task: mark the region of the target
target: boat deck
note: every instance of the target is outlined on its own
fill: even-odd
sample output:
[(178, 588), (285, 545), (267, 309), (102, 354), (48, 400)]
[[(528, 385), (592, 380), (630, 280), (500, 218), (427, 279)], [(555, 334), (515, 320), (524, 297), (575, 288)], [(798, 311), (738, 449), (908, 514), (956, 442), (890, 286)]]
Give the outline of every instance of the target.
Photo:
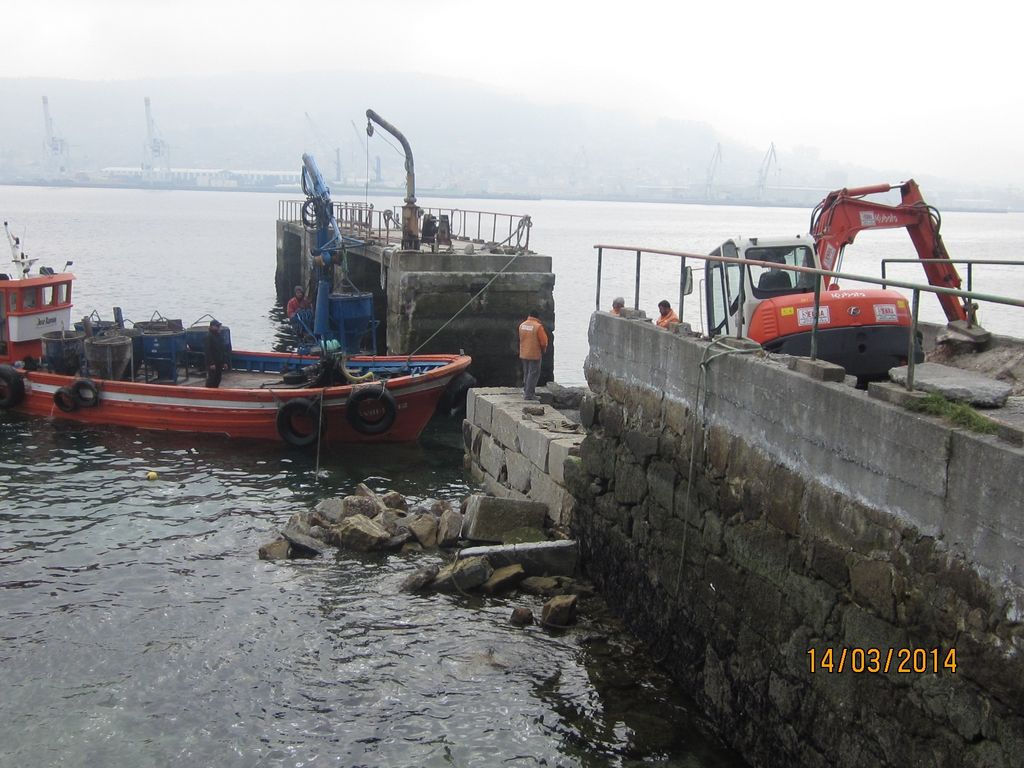
[[(283, 389), (302, 388), (306, 384), (286, 384), (279, 373), (263, 373), (255, 371), (239, 370), (224, 370), (219, 388), (256, 389), (266, 388)], [(146, 377), (143, 370), (133, 380), (137, 382), (179, 387), (205, 388), (206, 376), (203, 370), (190, 370), (184, 373), (180, 368), (177, 380)]]

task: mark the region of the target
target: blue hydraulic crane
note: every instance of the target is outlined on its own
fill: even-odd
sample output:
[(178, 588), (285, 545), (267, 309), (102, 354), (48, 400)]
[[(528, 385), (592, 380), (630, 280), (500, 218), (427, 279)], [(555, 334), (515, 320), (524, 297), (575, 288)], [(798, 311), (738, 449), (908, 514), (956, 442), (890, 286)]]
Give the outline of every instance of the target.
[(363, 240), (342, 235), (338, 226), (329, 190), (313, 157), (307, 153), (303, 155), (302, 188), (307, 197), (301, 210), (303, 226), (316, 232), (316, 246), (311, 248), (317, 283), (316, 302), (313, 317), (312, 335), (326, 348), (330, 342), (342, 345), (348, 353), (359, 352), (359, 344), (368, 327), (375, 325), (372, 316), (372, 294), (355, 292), (348, 294), (331, 295), (335, 267), (342, 269), (342, 280), (355, 290), (348, 278), (346, 247), (363, 247)]

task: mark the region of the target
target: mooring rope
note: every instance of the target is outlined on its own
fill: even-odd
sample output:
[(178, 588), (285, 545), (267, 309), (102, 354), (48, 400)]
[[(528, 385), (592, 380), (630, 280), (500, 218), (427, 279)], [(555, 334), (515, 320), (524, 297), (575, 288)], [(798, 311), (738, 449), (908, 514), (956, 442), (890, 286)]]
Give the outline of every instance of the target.
[(497, 271), (481, 290), (472, 297), (427, 339), (408, 355), (407, 360), (407, 364), (411, 364), (411, 358), (421, 350), (439, 334), (480, 296), (487, 290), (490, 286), (521, 254), (517, 252), (501, 269)]
[(319, 400), (319, 413), (316, 427), (318, 431), (317, 440), (315, 475), (315, 482), (319, 482), (320, 478), (319, 469), (320, 465), (321, 449), (324, 433), (322, 420), (323, 416), (324, 401), (326, 394), (326, 387), (323, 387), (321, 393)]
[(680, 551), (675, 590), (678, 596), (685, 559), (685, 553), (689, 527), (688, 519), (693, 486), (694, 467), (698, 416), (700, 410), (701, 424), (706, 413), (707, 393), (707, 369), (711, 362), (721, 357), (736, 353), (750, 353), (760, 351), (760, 348), (728, 348), (724, 351), (708, 355), (715, 346), (724, 346), (728, 337), (717, 337), (705, 348), (699, 368), (690, 430), (691, 434), (689, 463), (688, 467), (687, 490), (684, 506), (683, 523), (684, 527)]

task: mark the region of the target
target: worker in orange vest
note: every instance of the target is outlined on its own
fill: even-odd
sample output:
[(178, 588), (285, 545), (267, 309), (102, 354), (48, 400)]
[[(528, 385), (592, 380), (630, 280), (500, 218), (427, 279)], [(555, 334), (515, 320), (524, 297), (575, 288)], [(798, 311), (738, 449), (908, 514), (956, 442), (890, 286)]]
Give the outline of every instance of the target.
[(667, 329), (673, 323), (678, 324), (680, 321), (678, 316), (667, 300), (661, 300), (658, 305), (660, 316), (656, 322), (658, 327)]
[(533, 309), (527, 318), (519, 326), (520, 357), (523, 375), (524, 400), (536, 400), (535, 388), (540, 376), (541, 360), (548, 346), (548, 337), (543, 325), (539, 319), (540, 309)]

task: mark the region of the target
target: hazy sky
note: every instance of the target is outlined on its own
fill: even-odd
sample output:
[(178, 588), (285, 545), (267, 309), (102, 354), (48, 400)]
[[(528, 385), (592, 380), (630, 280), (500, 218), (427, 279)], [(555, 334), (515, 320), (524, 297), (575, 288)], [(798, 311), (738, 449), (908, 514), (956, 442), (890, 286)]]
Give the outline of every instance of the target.
[[(3, 0), (0, 77), (49, 77), (101, 80), (243, 72), (295, 71), (381, 70), (417, 72), (468, 79), (539, 101), (598, 104), (638, 114), (707, 121), (724, 134), (756, 147), (818, 146), (827, 161), (1018, 185), (1024, 175), (1024, 100), (1020, 93), (1020, 34), (1007, 13), (1012, 4), (983, 0), (966, 3), (859, 0), (855, 2), (700, 2), (514, 0), (500, 3), (483, 0), (343, 0), (285, 3), (278, 0)], [(440, 105), (451, 118), (473, 105)], [(334, 96), (344, 98), (334, 78), (324, 78)]]

